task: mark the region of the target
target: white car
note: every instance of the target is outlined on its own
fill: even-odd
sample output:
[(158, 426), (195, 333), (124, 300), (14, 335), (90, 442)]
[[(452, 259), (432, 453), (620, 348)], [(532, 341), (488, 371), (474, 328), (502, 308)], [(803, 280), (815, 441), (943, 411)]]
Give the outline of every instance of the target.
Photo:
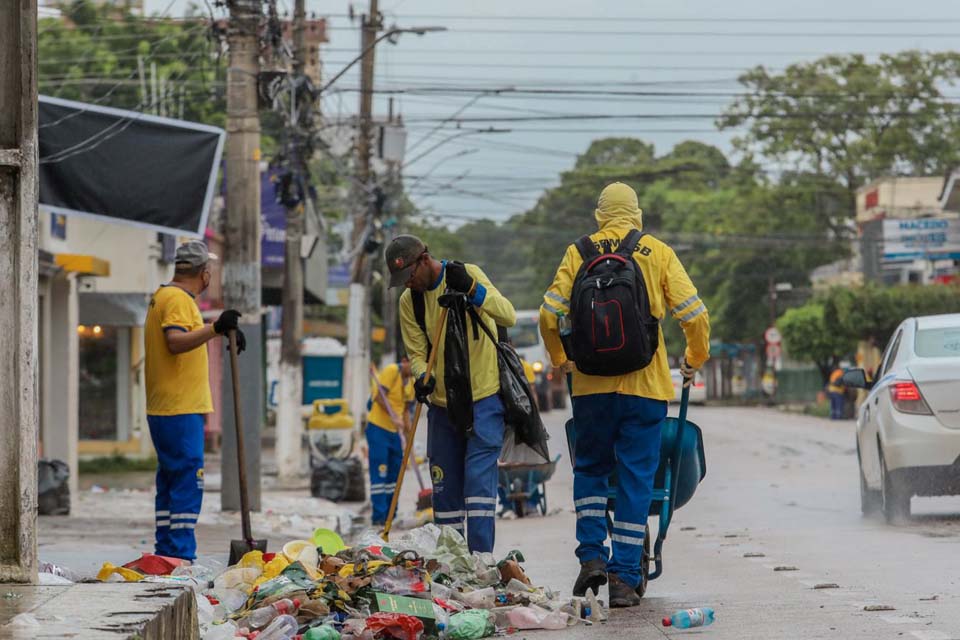
[[(694, 383), (690, 386), (689, 402), (693, 404), (703, 404), (707, 401), (707, 396), (705, 384), (699, 372), (694, 375)], [(681, 397), (683, 378), (679, 368), (670, 370), (671, 374), (672, 382), (675, 393), (674, 399), (670, 402), (679, 402)]]
[(885, 350), (874, 382), (868, 381), (862, 368), (846, 371), (841, 381), (848, 386), (869, 389), (869, 394), (858, 410), (857, 425), (857, 449), (860, 471), (861, 505), (865, 514), (882, 509), (888, 522), (910, 517), (911, 496), (960, 495), (960, 314), (908, 318), (898, 327)]

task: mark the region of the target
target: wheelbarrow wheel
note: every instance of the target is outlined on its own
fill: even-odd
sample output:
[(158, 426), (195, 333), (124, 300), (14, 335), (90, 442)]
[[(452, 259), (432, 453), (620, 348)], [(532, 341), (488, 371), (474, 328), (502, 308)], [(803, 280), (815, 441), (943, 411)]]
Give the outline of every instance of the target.
[(651, 545), (649, 537), (650, 533), (648, 524), (645, 529), (644, 541), (640, 565), (640, 580), (636, 589), (637, 595), (642, 598), (645, 594), (647, 587), (649, 578), (651, 551)]
[(542, 515), (545, 516), (547, 515), (547, 505), (546, 486), (543, 482), (540, 487), (540, 498), (538, 503), (539, 509)]
[(524, 498), (518, 498), (514, 500), (514, 510), (518, 518), (523, 518), (526, 514), (526, 502)]

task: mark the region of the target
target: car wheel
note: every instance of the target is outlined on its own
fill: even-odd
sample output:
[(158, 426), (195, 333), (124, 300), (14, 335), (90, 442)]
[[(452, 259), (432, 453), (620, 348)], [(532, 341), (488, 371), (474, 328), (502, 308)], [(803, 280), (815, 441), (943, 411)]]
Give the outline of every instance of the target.
[(881, 452), (882, 493), (881, 491), (883, 513), (887, 522), (893, 524), (910, 518), (910, 507), (911, 493), (909, 489), (898, 482), (889, 474), (885, 460)]
[(864, 515), (870, 515), (876, 512), (882, 505), (882, 496), (881, 491), (870, 489), (863, 472), (859, 449), (858, 446), (857, 451), (859, 476), (860, 480), (860, 488), (861, 510)]

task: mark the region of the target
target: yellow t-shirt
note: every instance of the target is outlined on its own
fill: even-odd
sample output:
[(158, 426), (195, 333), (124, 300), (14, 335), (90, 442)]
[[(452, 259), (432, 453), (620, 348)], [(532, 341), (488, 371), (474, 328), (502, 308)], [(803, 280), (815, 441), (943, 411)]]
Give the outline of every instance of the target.
[(213, 411), (209, 380), (207, 346), (203, 345), (187, 352), (175, 355), (170, 352), (166, 344), (165, 331), (191, 331), (202, 328), (204, 324), (200, 311), (192, 295), (175, 285), (162, 285), (151, 298), (146, 318), (144, 331), (145, 351), (145, 381), (147, 400), (147, 415), (163, 416), (189, 414), (205, 414)]
[(520, 359), (524, 369), (525, 378), (529, 384), (534, 384), (536, 380), (534, 369), (530, 363), (524, 359)]
[(390, 415), (377, 400), (379, 396), (378, 386), (383, 386), (386, 390), (388, 403), (397, 417), (401, 418), (406, 410), (406, 404), (413, 401), (415, 397), (413, 382), (412, 378), (404, 385), (399, 365), (391, 363), (380, 372), (377, 382), (371, 384), (371, 394), (372, 406), (368, 418), (369, 423), (391, 432), (398, 431)]

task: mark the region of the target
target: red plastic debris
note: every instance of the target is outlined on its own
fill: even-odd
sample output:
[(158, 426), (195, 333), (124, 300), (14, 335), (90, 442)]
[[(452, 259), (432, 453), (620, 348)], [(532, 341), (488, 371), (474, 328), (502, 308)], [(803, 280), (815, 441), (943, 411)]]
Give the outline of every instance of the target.
[(140, 558), (123, 565), (126, 568), (134, 570), (146, 575), (167, 575), (171, 574), (173, 570), (182, 565), (184, 561), (178, 558), (167, 557), (144, 552)]
[(404, 614), (384, 612), (372, 614), (366, 621), (366, 629), (370, 630), (379, 638), (402, 640), (419, 640), (424, 630), (423, 622), (418, 618)]

